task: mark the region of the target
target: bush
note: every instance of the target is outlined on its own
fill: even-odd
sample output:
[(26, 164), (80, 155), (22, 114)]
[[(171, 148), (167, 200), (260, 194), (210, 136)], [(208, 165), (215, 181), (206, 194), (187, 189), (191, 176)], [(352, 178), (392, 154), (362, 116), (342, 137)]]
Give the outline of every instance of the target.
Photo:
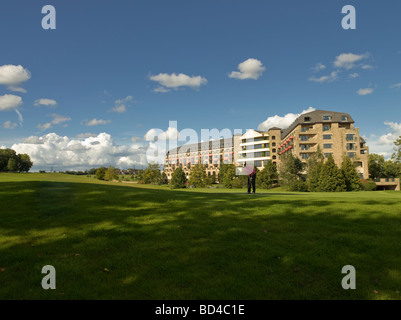
[(289, 184), (287, 188), (289, 191), (293, 191), (306, 192), (308, 191), (308, 186), (306, 182), (299, 180), (294, 180)]
[(367, 191), (375, 191), (377, 188), (376, 183), (374, 181), (370, 180), (362, 180), (362, 190)]

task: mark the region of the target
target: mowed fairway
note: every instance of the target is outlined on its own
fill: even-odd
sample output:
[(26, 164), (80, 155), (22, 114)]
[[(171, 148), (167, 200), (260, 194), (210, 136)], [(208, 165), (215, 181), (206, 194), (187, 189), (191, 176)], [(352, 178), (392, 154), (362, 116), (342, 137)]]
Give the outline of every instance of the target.
[[(401, 192), (311, 193), (294, 193), (279, 191), (261, 192), (255, 195), (246, 195), (244, 189), (198, 189), (172, 190), (167, 187), (149, 186), (97, 181), (91, 178), (52, 174), (0, 174), (0, 299), (264, 299), (401, 299)], [(345, 264), (356, 267), (356, 290), (345, 290), (341, 288), (342, 268)], [(47, 264), (56, 268), (56, 290), (45, 290), (41, 288), (42, 268)]]

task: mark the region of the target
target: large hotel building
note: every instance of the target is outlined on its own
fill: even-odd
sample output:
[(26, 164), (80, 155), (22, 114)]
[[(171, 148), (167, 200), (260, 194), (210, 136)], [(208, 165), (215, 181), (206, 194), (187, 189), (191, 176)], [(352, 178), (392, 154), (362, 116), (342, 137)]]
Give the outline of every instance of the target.
[(243, 135), (238, 134), (228, 139), (222, 139), (179, 147), (167, 152), (164, 165), (164, 171), (169, 179), (177, 166), (181, 166), (188, 178), (190, 176), (191, 166), (198, 163), (205, 165), (208, 176), (214, 175), (218, 179), (219, 166), (223, 163), (232, 163), (238, 167), (244, 167), (248, 164), (252, 164), (262, 170), (268, 160), (279, 166), (280, 160), (286, 154), (291, 153), (305, 163), (310, 156), (320, 148), (326, 158), (331, 154), (334, 158), (335, 162), (340, 166), (343, 160), (344, 156), (348, 155), (354, 162), (360, 177), (365, 179), (369, 178), (368, 167), (369, 150), (359, 132), (359, 128), (354, 127), (354, 121), (348, 113), (318, 110), (300, 115), (287, 129), (271, 128), (267, 131), (249, 130)]

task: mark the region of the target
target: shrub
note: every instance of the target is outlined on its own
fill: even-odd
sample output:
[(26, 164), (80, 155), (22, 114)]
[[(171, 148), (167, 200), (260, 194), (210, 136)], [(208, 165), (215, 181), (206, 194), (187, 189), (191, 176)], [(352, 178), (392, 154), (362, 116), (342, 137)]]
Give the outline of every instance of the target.
[(367, 191), (375, 191), (377, 188), (376, 183), (372, 180), (368, 179), (370, 180), (362, 180), (362, 190)]
[(298, 180), (294, 180), (289, 184), (287, 188), (289, 191), (293, 191), (306, 192), (308, 191), (308, 186), (306, 182), (304, 181)]

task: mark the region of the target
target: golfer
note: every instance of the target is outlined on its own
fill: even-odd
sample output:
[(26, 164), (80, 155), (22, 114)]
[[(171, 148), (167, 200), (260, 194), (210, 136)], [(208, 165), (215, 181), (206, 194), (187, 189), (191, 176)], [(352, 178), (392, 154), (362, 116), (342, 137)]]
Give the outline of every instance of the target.
[(246, 193), (250, 194), (251, 192), (251, 186), (252, 188), (253, 194), (255, 194), (256, 186), (256, 172), (254, 167), (253, 170), (248, 176), (248, 192)]

